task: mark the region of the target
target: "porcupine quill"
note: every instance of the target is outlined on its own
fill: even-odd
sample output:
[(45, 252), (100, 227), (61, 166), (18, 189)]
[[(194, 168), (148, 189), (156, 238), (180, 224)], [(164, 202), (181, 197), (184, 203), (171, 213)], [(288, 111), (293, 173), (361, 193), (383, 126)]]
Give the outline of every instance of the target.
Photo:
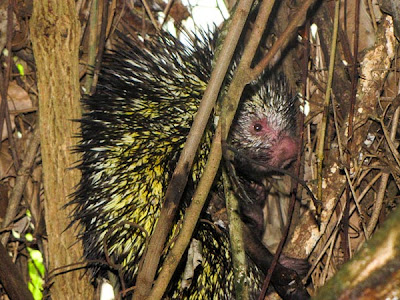
[[(208, 33), (191, 45), (185, 45), (169, 35), (159, 36), (146, 48), (141, 48), (125, 39), (121, 49), (105, 55), (95, 94), (82, 100), (86, 112), (81, 119), (82, 137), (77, 149), (83, 155), (79, 167), (82, 172), (82, 179), (71, 203), (75, 205), (74, 220), (81, 223), (80, 237), (84, 244), (84, 256), (88, 261), (111, 260), (112, 266), (92, 263), (93, 276), (106, 276), (108, 270), (120, 265), (124, 280), (130, 286), (134, 285), (138, 270), (138, 264), (144, 253), (147, 239), (153, 232), (160, 212), (166, 189), (192, 123), (211, 73), (215, 34)], [(284, 75), (268, 76), (264, 75), (247, 87), (242, 97), (241, 104), (230, 134), (230, 142), (240, 153), (260, 162), (279, 167), (286, 167), (297, 156), (298, 146), (294, 135), (295, 119), (294, 98), (290, 94)], [(234, 299), (232, 266), (229, 242), (225, 229), (209, 222), (199, 222), (193, 238), (200, 242), (202, 250), (202, 263), (195, 270), (189, 286), (183, 286), (180, 281), (180, 270), (175, 276), (176, 282), (171, 285), (168, 295), (175, 299)], [(210, 121), (195, 159), (176, 222), (178, 224), (203, 171), (209, 151), (214, 123)], [(264, 274), (250, 261), (249, 279), (253, 298), (258, 294)], [(246, 166), (238, 159), (236, 163), (244, 181)], [(174, 225), (172, 236), (180, 227)], [(246, 188), (251, 188), (251, 179)]]

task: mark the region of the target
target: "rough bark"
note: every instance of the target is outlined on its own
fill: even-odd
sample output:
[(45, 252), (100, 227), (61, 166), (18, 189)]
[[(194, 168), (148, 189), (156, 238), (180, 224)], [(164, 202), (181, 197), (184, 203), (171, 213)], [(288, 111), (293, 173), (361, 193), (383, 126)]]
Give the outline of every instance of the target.
[[(71, 121), (80, 118), (79, 91), (78, 54), (79, 47), (80, 25), (75, 8), (75, 1), (71, 0), (58, 1), (54, 0), (34, 1), (34, 8), (31, 23), (31, 36), (36, 64), (39, 95), (39, 122), (41, 137), (41, 145), (45, 202), (45, 216), (48, 239), (48, 249), (49, 259), (47, 269), (50, 272), (56, 268), (65, 267), (79, 261), (82, 255), (82, 245), (76, 242), (75, 233), (72, 229), (65, 230), (69, 223), (68, 215), (71, 210), (62, 207), (69, 201), (68, 197), (73, 191), (74, 186), (78, 183), (80, 175), (78, 170), (71, 168), (78, 159), (77, 155), (71, 153), (72, 146), (76, 143), (73, 137), (79, 130), (78, 124)], [(53, 278), (54, 283), (51, 288), (50, 292), (53, 299), (91, 299), (92, 290), (88, 280), (73, 272), (66, 272)]]

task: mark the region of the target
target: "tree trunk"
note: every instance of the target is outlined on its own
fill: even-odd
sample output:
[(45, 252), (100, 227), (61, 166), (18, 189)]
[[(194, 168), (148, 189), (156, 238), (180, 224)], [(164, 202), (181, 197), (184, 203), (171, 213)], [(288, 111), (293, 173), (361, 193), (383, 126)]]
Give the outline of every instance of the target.
[[(43, 0), (34, 2), (33, 14), (31, 20), (31, 36), (36, 64), (39, 95), (39, 124), (40, 128), (45, 204), (45, 216), (48, 239), (48, 248), (49, 260), (46, 268), (50, 272), (56, 268), (65, 267), (81, 260), (82, 254), (82, 245), (76, 241), (74, 229), (66, 229), (69, 223), (69, 215), (71, 208), (63, 209), (80, 177), (79, 171), (71, 168), (78, 159), (76, 154), (71, 153), (72, 148), (76, 141), (73, 136), (77, 134), (79, 129), (78, 124), (71, 121), (80, 117), (78, 57), (80, 30), (80, 25), (75, 8), (75, 0)], [(88, 280), (83, 278), (74, 272), (67, 272), (53, 278), (54, 283), (51, 288), (51, 295), (53, 299), (90, 299), (93, 292)]]

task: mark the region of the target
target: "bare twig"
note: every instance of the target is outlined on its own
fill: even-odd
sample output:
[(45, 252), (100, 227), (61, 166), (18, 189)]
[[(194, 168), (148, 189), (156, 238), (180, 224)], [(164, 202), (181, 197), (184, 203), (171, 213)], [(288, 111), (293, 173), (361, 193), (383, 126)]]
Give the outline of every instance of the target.
[(96, 60), (96, 51), (98, 43), (97, 44), (98, 38), (98, 28), (99, 6), (99, 0), (94, 0), (91, 4), (89, 23), (89, 31), (88, 54), (88, 61), (89, 71), (86, 76), (85, 87), (85, 93), (90, 94), (91, 89), (93, 82), (94, 67)]
[[(232, 153), (224, 147), (223, 150), (226, 163), (226, 169), (222, 168), (222, 174), (226, 207), (229, 224), (229, 234), (231, 243), (233, 271), (234, 275), (235, 291), (236, 298), (245, 300), (249, 300), (249, 286), (250, 282), (247, 281), (248, 271), (247, 264), (244, 241), (243, 240), (243, 231), (241, 219), (239, 213), (240, 210), (239, 201), (232, 188), (229, 178), (228, 173), (236, 173), (232, 165), (233, 157)], [(229, 160), (227, 160), (227, 155), (229, 156)]]
[[(378, 192), (376, 199), (374, 203), (373, 212), (371, 218), (367, 227), (366, 233), (367, 237), (371, 236), (376, 226), (383, 206), (384, 198), (388, 182), (390, 175), (389, 173), (383, 173), (382, 176), (381, 181), (379, 185)], [(392, 125), (390, 135), (389, 137), (385, 136), (390, 139), (387, 139), (389, 146), (395, 138), (399, 121), (400, 113), (400, 107), (397, 108), (393, 117)], [(397, 151), (392, 155), (396, 157)]]
[[(173, 222), (174, 217), (187, 181), (189, 171), (193, 165), (194, 157), (213, 108), (236, 46), (245, 23), (246, 17), (250, 10), (252, 0), (242, 0), (239, 5), (235, 14), (232, 20), (232, 25), (225, 39), (221, 52), (218, 57), (208, 85), (205, 92), (187, 139), (172, 177), (167, 189), (164, 203), (155, 229), (150, 240), (148, 249), (141, 269), (138, 274), (137, 282), (138, 288), (134, 295), (134, 299), (140, 299), (146, 295), (150, 290), (151, 285), (155, 276), (162, 250)], [(158, 290), (152, 292), (156, 300), (160, 293), (164, 291), (167, 283), (163, 283)], [(215, 163), (219, 165), (219, 159), (215, 159)], [(164, 266), (162, 270), (166, 269)]]
[(163, 12), (164, 16), (163, 23), (162, 21), (161, 28), (162, 28), (165, 23), (168, 19), (169, 14), (170, 10), (172, 7), (174, 3), (174, 0), (169, 0)]
[(271, 48), (268, 52), (266, 56), (252, 69), (250, 76), (250, 81), (255, 80), (261, 73), (270, 63), (274, 58), (278, 51), (284, 49), (288, 42), (290, 37), (295, 31), (297, 28), (303, 24), (307, 13), (309, 9), (317, 0), (307, 0), (297, 9), (295, 14), (285, 30)]
[[(342, 223), (343, 230), (342, 237), (344, 256), (345, 261), (349, 260), (351, 255), (351, 251), (349, 250), (350, 244), (348, 240), (349, 220), (350, 199), (350, 194), (349, 190), (351, 190), (354, 199), (356, 199), (356, 195), (354, 189), (351, 182), (348, 168), (350, 168), (351, 156), (354, 144), (353, 139), (354, 127), (353, 123), (356, 98), (357, 91), (358, 75), (358, 46), (359, 34), (360, 0), (355, 0), (355, 14), (354, 18), (355, 22), (355, 28), (353, 38), (353, 57), (351, 77), (351, 88), (350, 107), (348, 115), (348, 128), (347, 132), (349, 138), (347, 144), (347, 148), (350, 154), (347, 157), (347, 163), (345, 168), (345, 172), (348, 182), (348, 186), (346, 190), (345, 205), (344, 215)], [(357, 202), (355, 202), (359, 212), (362, 216), (362, 211), (359, 207)], [(364, 233), (365, 235), (365, 223), (361, 217)]]
[(147, 1), (148, 0), (141, 0), (150, 19), (155, 29), (159, 32), (161, 27), (160, 26), (155, 18), (149, 5)]
[(10, 148), (13, 161), (15, 169), (18, 170), (20, 165), (16, 144), (12, 132), (12, 128), (8, 105), (7, 96), (8, 89), (12, 67), (12, 42), (13, 30), (14, 0), (10, 0), (7, 9), (7, 39), (6, 46), (7, 50), (6, 63), (5, 74), (0, 73), (0, 82), (3, 82), (1, 93), (0, 116), (0, 142), (2, 139), (2, 134), (3, 130), (4, 120), (5, 118), (6, 123), (8, 139), (11, 146)]
[(218, 170), (222, 154), (221, 145), (221, 126), (218, 126), (216, 133), (215, 133), (208, 161), (203, 174), (200, 180), (198, 188), (197, 188), (190, 206), (186, 210), (182, 228), (176, 241), (173, 248), (169, 252), (154, 286), (150, 294), (147, 299), (161, 299), (178, 264), (192, 236), (193, 231), (197, 223), (196, 221), (199, 217), (208, 195), (208, 192), (212, 185), (216, 174)]
[[(30, 175), (32, 166), (33, 166), (40, 142), (39, 129), (37, 125), (30, 138), (25, 158), (18, 172), (15, 184), (10, 196), (9, 203), (6, 214), (3, 221), (2, 226), (3, 228), (8, 226), (12, 222), (16, 215), (18, 211), (19, 206), (25, 187), (27, 181)], [(6, 245), (8, 239), (9, 233), (5, 233), (1, 240), (2, 244)]]
[(324, 155), (324, 150), (325, 138), (327, 127), (327, 123), (329, 111), (329, 105), (330, 101), (335, 62), (337, 41), (338, 31), (340, 2), (336, 0), (335, 5), (335, 12), (334, 27), (332, 35), (332, 42), (331, 49), (329, 66), (328, 81), (326, 89), (324, 105), (324, 110), (322, 123), (320, 129), (320, 134), (318, 142), (318, 151), (317, 149), (318, 165), (317, 177), (318, 183), (318, 191), (317, 195), (319, 200), (322, 200), (322, 174)]

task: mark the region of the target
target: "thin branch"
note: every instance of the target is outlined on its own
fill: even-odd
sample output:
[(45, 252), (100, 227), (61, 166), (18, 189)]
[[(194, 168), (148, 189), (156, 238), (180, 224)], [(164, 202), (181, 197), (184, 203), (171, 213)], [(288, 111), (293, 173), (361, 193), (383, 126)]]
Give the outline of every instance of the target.
[(227, 170), (229, 170), (229, 173), (235, 172), (232, 165), (233, 154), (224, 147), (224, 157), (229, 154), (230, 159), (226, 161), (227, 169), (223, 168), (222, 172), (225, 200), (229, 226), (229, 235), (231, 243), (233, 268), (236, 298), (245, 300), (249, 300), (249, 286), (250, 282), (247, 281), (248, 272), (245, 248), (243, 237), (243, 231), (241, 219), (239, 213), (240, 210), (239, 201), (232, 189)]
[(109, 2), (105, 1), (101, 3), (102, 14), (101, 25), (101, 27), (100, 32), (98, 40), (98, 49), (95, 61), (95, 64), (93, 74), (93, 81), (91, 86), (90, 95), (92, 95), (95, 93), (96, 89), (102, 61), (104, 49), (105, 49), (105, 45), (107, 37), (106, 38), (106, 33), (108, 22), (108, 18)]
[(174, 3), (174, 0), (169, 0), (163, 12), (164, 16), (164, 18), (160, 28), (162, 28), (168, 19), (169, 13)]
[(86, 76), (85, 81), (85, 93), (90, 95), (91, 88), (93, 84), (93, 80), (94, 68), (96, 60), (96, 50), (98, 43), (98, 29), (97, 31), (98, 26), (99, 0), (94, 0), (91, 4), (89, 24), (89, 30), (88, 53), (88, 61), (87, 63), (89, 67), (89, 71)]
[(320, 134), (318, 142), (317, 154), (318, 160), (318, 169), (317, 173), (318, 189), (317, 195), (319, 200), (322, 200), (322, 173), (324, 156), (325, 134), (326, 136), (327, 125), (329, 110), (329, 106), (330, 102), (335, 61), (336, 56), (337, 42), (338, 33), (339, 15), (340, 1), (336, 0), (335, 5), (335, 12), (334, 27), (332, 35), (332, 42), (331, 49), (329, 66), (328, 79), (326, 90), (324, 105), (324, 111), (322, 121), (320, 128)]
[[(148, 249), (143, 261), (143, 265), (138, 274), (137, 281), (137, 289), (132, 299), (140, 299), (149, 293), (152, 284), (156, 273), (160, 257), (171, 227), (185, 186), (187, 182), (188, 174), (192, 166), (197, 149), (206, 127), (219, 92), (221, 86), (224, 79), (241, 33), (252, 4), (252, 0), (242, 0), (239, 5), (235, 14), (231, 22), (231, 27), (224, 41), (221, 52), (218, 56), (215, 66), (204, 94), (198, 111), (195, 118), (184, 147), (167, 189), (164, 203), (160, 215), (159, 219), (150, 240)], [(216, 159), (218, 166), (220, 159)], [(161, 286), (160, 289), (166, 289)]]
[[(26, 184), (31, 172), (40, 143), (39, 126), (36, 126), (35, 131), (31, 134), (25, 158), (17, 174), (15, 185), (12, 191), (10, 196), (9, 203), (6, 214), (3, 220), (2, 228), (7, 227), (13, 220), (17, 214), (19, 206)], [(6, 245), (8, 238), (9, 234), (5, 233), (1, 240), (2, 245)]]
[[(355, 26), (353, 37), (353, 57), (351, 77), (351, 88), (350, 107), (348, 115), (348, 127), (347, 133), (349, 138), (347, 142), (347, 148), (349, 152), (346, 162), (345, 173), (349, 184), (346, 190), (344, 217), (342, 224), (343, 229), (342, 233), (342, 237), (344, 256), (345, 261), (349, 260), (351, 253), (349, 248), (350, 244), (348, 240), (349, 220), (350, 197), (349, 188), (350, 188), (353, 195), (353, 199), (356, 199), (355, 192), (350, 179), (348, 168), (350, 168), (351, 157), (351, 153), (353, 153), (354, 143), (353, 135), (354, 133), (354, 127), (353, 123), (357, 90), (358, 76), (358, 46), (359, 34), (360, 0), (355, 0), (355, 10), (354, 14)], [(364, 218), (361, 218), (363, 231), (366, 235)], [(357, 201), (356, 203), (360, 216), (362, 216), (362, 212), (358, 205)]]
[(182, 227), (174, 246), (169, 252), (159, 275), (151, 292), (147, 299), (157, 300), (162, 298), (169, 283), (180, 260), (186, 250), (197, 222), (192, 220), (198, 220), (205, 202), (207, 200), (208, 192), (212, 185), (216, 174), (219, 168), (219, 164), (222, 156), (221, 143), (221, 126), (219, 125), (213, 139), (212, 147), (209, 156), (208, 161), (195, 193), (192, 201), (186, 212)]
[(0, 141), (2, 140), (2, 136), (4, 121), (5, 118), (7, 131), (8, 139), (11, 146), (10, 149), (14, 164), (15, 170), (19, 170), (20, 164), (17, 149), (14, 137), (12, 132), (12, 128), (10, 116), (9, 112), (7, 96), (12, 67), (12, 42), (13, 30), (14, 0), (10, 0), (7, 9), (7, 43), (6, 41), (7, 55), (5, 61), (6, 65), (5, 70), (5, 74), (0, 73), (0, 82), (3, 82), (1, 93), (0, 116)]
[(148, 0), (141, 0), (150, 19), (154, 27), (157, 31), (158, 33), (160, 30), (160, 26), (155, 18), (147, 1)]
[[(367, 227), (367, 234), (366, 232), (367, 238), (371, 236), (378, 222), (379, 216), (382, 209), (387, 186), (390, 175), (389, 173), (383, 173), (382, 176), (378, 191), (377, 197), (374, 203), (373, 212), (371, 218)], [(391, 129), (390, 136), (384, 135), (387, 139), (388, 145), (392, 144), (392, 142), (395, 138), (399, 122), (400, 112), (400, 107), (397, 107), (393, 117), (392, 125)], [(397, 151), (392, 155), (396, 158)]]
[(317, 0), (306, 0), (301, 7), (297, 9), (295, 14), (285, 30), (271, 48), (266, 55), (252, 70), (250, 77), (250, 81), (255, 80), (263, 71), (275, 57), (279, 50), (283, 49), (287, 44), (291, 35), (294, 34), (295, 30), (303, 24), (307, 13), (309, 9)]
[[(328, 238), (328, 240), (323, 248), (320, 252), (318, 256), (314, 261), (305, 279), (309, 279), (308, 278), (314, 270), (315, 268), (321, 260), (330, 244), (332, 243), (332, 239), (336, 238), (337, 235), (340, 229), (341, 228), (337, 225), (341, 222), (343, 215), (343, 208), (337, 219), (337, 221), (331, 232), (327, 235), (327, 227), (325, 232), (321, 232), (320, 237), (324, 237)], [(363, 198), (373, 186), (378, 179), (382, 176), (382, 173), (379, 173), (371, 180), (363, 191), (355, 201), (356, 202), (361, 202)], [(354, 212), (356, 208), (355, 204), (350, 210), (349, 216), (351, 216)], [(332, 214), (334, 210), (335, 209), (332, 209)]]

